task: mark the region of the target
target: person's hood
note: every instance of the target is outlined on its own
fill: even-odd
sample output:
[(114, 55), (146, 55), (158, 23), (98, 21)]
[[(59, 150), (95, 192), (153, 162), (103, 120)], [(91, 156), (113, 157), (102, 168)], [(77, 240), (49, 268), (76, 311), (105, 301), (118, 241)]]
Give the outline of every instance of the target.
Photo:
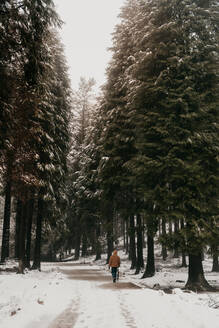
[(113, 255), (117, 255), (117, 250), (114, 250), (113, 253)]

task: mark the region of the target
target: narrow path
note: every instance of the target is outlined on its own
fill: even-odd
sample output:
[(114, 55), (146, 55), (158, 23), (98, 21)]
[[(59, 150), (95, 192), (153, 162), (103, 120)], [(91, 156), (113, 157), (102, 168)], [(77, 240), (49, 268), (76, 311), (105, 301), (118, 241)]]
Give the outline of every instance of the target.
[(111, 279), (111, 275), (94, 267), (85, 265), (76, 265), (68, 263), (67, 265), (60, 265), (60, 271), (68, 276), (68, 278), (72, 280), (72, 290), (73, 300), (72, 305), (61, 314), (50, 324), (49, 328), (68, 328), (72, 327), (77, 328), (127, 328), (140, 328), (139, 324), (136, 323), (134, 315), (125, 300), (125, 294), (127, 290), (132, 290), (136, 292), (137, 286), (122, 279), (118, 282), (114, 284)]

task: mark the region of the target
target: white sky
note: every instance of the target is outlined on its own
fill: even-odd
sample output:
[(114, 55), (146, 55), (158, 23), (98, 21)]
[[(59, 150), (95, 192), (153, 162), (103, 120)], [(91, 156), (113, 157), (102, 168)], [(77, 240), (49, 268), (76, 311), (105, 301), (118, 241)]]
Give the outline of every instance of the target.
[(111, 46), (111, 34), (114, 30), (114, 26), (119, 22), (118, 16), (121, 6), (124, 4), (125, 0), (54, 0), (57, 11), (61, 19), (65, 22), (60, 33), (65, 49), (65, 53), (68, 65), (69, 65), (69, 75), (71, 79), (73, 88), (77, 90), (79, 81), (81, 76), (87, 78), (94, 77), (97, 88), (105, 82), (105, 70), (111, 57), (111, 52), (106, 49)]

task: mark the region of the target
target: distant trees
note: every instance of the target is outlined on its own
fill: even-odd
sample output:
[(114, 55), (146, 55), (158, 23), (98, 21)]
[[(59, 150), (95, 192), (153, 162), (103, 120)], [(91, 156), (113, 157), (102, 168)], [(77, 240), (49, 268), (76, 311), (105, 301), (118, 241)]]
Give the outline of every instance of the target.
[(95, 144), (95, 137), (91, 137), (93, 133), (95, 119), (94, 114), (94, 103), (93, 88), (96, 82), (92, 79), (85, 80), (85, 78), (81, 77), (78, 90), (73, 92), (72, 102), (73, 108), (73, 128), (70, 152), (68, 158), (69, 175), (68, 182), (69, 197), (68, 226), (71, 232), (69, 236), (70, 239), (68, 243), (75, 247), (75, 259), (78, 259), (80, 255), (80, 247), (82, 244), (82, 256), (86, 256), (88, 247), (94, 247), (95, 239), (94, 231), (95, 233), (96, 211), (96, 187), (94, 179), (96, 164), (94, 144)]

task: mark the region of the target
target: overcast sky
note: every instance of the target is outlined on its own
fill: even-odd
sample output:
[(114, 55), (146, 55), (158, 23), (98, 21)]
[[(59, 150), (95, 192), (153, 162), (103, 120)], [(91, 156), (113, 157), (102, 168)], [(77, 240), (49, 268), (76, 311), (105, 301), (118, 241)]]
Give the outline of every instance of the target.
[(125, 0), (54, 0), (58, 14), (65, 23), (60, 33), (65, 49), (65, 53), (69, 67), (69, 75), (71, 79), (73, 88), (77, 90), (80, 76), (87, 78), (92, 77), (96, 80), (98, 87), (105, 82), (105, 70), (111, 57), (111, 52), (106, 49), (111, 46), (111, 34), (113, 31), (115, 24), (119, 22), (118, 16), (121, 6), (124, 4)]

